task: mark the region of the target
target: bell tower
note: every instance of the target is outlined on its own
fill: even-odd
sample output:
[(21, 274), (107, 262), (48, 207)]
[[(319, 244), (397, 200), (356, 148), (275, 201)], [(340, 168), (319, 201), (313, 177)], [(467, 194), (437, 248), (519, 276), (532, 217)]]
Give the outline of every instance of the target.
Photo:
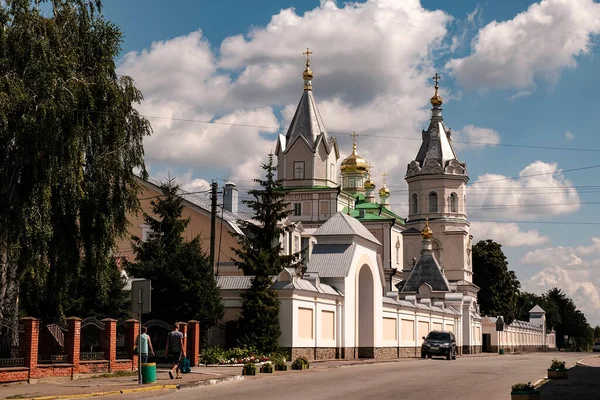
[(452, 145), (452, 131), (445, 126), (442, 114), (443, 99), (439, 93), (439, 84), (440, 76), (436, 73), (433, 79), (435, 92), (431, 100), (432, 112), (428, 129), (422, 131), (422, 143), (416, 157), (407, 167), (406, 180), (408, 184), (408, 196), (409, 210), (406, 229), (403, 233), (405, 247), (403, 265), (404, 276), (409, 276), (413, 266), (413, 258), (418, 256), (420, 248), (420, 234), (428, 221), (434, 231), (439, 233), (432, 240), (431, 246), (436, 258), (443, 267), (448, 281), (457, 285), (457, 289), (477, 294), (478, 288), (472, 284), (472, 262), (471, 258), (472, 238), (469, 231), (469, 223), (467, 217), (467, 199), (466, 186), (469, 179), (467, 172), (466, 163), (460, 161)]

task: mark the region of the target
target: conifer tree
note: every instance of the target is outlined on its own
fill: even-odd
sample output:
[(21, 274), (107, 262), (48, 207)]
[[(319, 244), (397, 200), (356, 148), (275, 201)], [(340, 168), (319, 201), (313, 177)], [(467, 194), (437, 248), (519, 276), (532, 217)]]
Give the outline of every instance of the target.
[(299, 254), (289, 255), (281, 254), (280, 236), (284, 231), (280, 224), (290, 213), (288, 204), (284, 200), (285, 195), (278, 182), (274, 180), (275, 168), (273, 164), (273, 155), (270, 153), (268, 163), (262, 165), (265, 175), (265, 180), (255, 179), (261, 188), (247, 192), (254, 198), (243, 202), (253, 211), (253, 219), (249, 221), (239, 221), (245, 234), (234, 234), (239, 243), (239, 249), (233, 249), (238, 259), (233, 261), (245, 274), (253, 276), (250, 288), (242, 293), (243, 303), (239, 321), (242, 342), (265, 353), (275, 351), (278, 347), (278, 339), (281, 334), (279, 320), (279, 303), (276, 290), (272, 288), (271, 277), (277, 275), (285, 268), (291, 268), (298, 269), (301, 265)]
[(181, 189), (172, 178), (161, 184), (162, 195), (151, 201), (152, 211), (155, 217), (144, 212), (144, 219), (152, 233), (145, 241), (138, 237), (133, 237), (133, 248), (136, 259), (134, 263), (128, 263), (127, 270), (133, 277), (152, 280), (152, 313), (147, 317), (170, 321), (194, 319), (200, 321), (203, 337), (208, 329), (214, 326), (223, 315), (223, 308), (213, 269), (205, 253), (201, 247), (200, 237), (197, 236), (190, 241), (184, 241), (184, 231), (190, 222), (190, 218), (181, 218), (184, 207), (183, 200), (178, 194)]

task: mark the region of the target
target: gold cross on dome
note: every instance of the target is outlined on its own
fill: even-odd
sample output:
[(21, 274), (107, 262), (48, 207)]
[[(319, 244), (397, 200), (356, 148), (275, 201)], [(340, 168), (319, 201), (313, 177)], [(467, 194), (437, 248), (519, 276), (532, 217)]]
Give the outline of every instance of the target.
[(370, 163), (368, 163), (368, 169), (369, 173), (373, 168), (374, 170), (374, 165)]
[(434, 76), (431, 78), (434, 80), (436, 88), (438, 85), (439, 81), (441, 77), (437, 72), (436, 72)]
[(306, 64), (309, 65), (310, 63), (310, 55), (314, 53), (310, 51), (308, 47), (307, 46), (306, 52), (302, 53), (302, 54), (306, 55)]
[(385, 186), (386, 182), (386, 179), (388, 175), (386, 171), (384, 171), (381, 175), (383, 179), (383, 183)]
[(356, 143), (356, 138), (360, 135), (358, 134), (354, 131), (353, 132), (350, 136), (354, 137), (353, 138), (354, 143)]

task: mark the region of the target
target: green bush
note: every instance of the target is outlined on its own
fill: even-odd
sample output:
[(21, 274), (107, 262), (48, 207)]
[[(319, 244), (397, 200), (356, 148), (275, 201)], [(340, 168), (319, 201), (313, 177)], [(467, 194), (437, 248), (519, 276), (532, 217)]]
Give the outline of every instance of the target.
[(200, 363), (205, 364), (220, 364), (225, 363), (227, 359), (226, 355), (226, 351), (220, 347), (210, 347), (203, 350), (201, 354)]
[(553, 359), (552, 362), (550, 369), (557, 370), (562, 370), (566, 369), (566, 363), (563, 361), (558, 361), (557, 359)]
[(516, 384), (512, 386), (512, 391), (515, 392), (525, 392), (534, 391), (536, 390), (534, 386), (530, 382), (526, 383), (522, 383)]
[(309, 367), (309, 363), (308, 360), (304, 357), (302, 356), (295, 359), (292, 365), (292, 367), (295, 369), (303, 369), (303, 366)]

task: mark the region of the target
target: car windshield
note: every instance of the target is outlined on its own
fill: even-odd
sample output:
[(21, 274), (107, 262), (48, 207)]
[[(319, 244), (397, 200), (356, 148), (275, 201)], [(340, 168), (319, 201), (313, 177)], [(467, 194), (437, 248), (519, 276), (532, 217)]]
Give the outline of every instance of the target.
[(450, 339), (450, 335), (448, 333), (436, 332), (432, 332), (430, 333), (429, 333), (426, 339), (431, 340), (448, 340)]

